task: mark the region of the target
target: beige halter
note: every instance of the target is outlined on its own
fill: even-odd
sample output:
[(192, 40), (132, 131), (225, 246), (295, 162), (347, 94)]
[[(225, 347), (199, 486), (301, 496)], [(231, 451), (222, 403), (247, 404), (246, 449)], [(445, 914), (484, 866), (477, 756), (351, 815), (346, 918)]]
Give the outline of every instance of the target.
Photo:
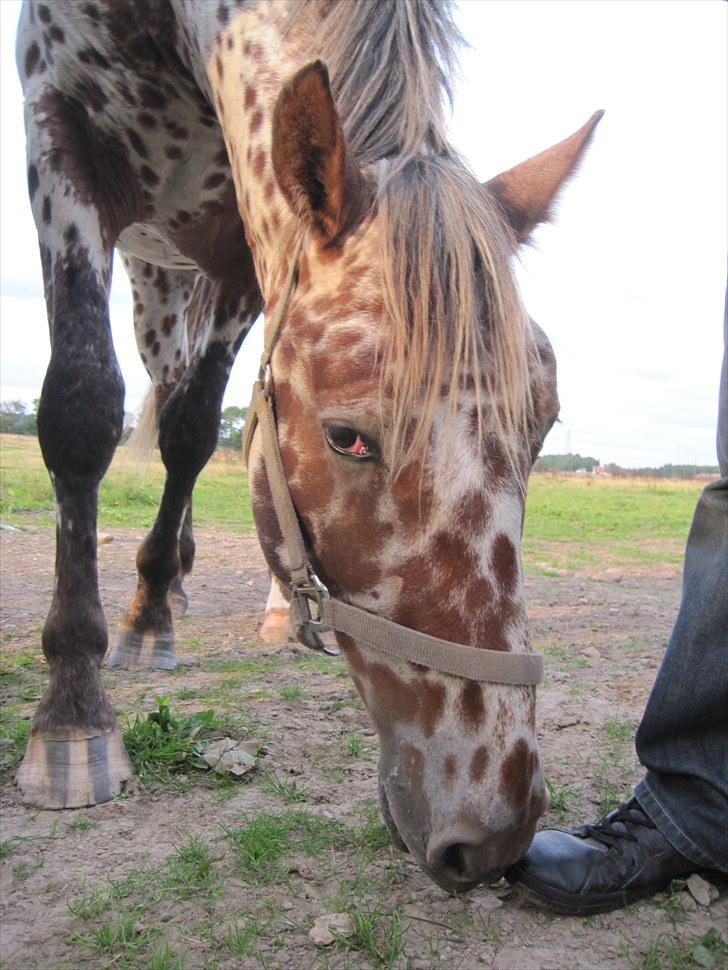
[(329, 652), (319, 634), (332, 630), (348, 635), (357, 642), (397, 659), (413, 662), (444, 673), (470, 680), (510, 685), (535, 686), (543, 681), (543, 656), (535, 653), (513, 653), (463, 645), (433, 637), (400, 625), (333, 597), (313, 569), (287, 483), (280, 453), (274, 407), (274, 390), (271, 366), (271, 357), (295, 288), (301, 243), (291, 260), (291, 268), (282, 299), (266, 328), (259, 378), (254, 386), (244, 437), (244, 454), (247, 465), (254, 432), (259, 425), (262, 438), (263, 456), (277, 518), (286, 544), (290, 567), (292, 594), (292, 622), (298, 638), (309, 647)]

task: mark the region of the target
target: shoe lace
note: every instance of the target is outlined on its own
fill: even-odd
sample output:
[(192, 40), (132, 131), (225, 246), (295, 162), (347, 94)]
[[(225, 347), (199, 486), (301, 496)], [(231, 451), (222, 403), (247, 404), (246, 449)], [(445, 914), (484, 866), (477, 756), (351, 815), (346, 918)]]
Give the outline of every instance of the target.
[(580, 835), (585, 838), (590, 837), (608, 846), (614, 845), (617, 840), (638, 841), (634, 828), (640, 826), (651, 829), (655, 829), (656, 825), (645, 813), (636, 798), (633, 797), (613, 811), (594, 824), (588, 824), (580, 827)]

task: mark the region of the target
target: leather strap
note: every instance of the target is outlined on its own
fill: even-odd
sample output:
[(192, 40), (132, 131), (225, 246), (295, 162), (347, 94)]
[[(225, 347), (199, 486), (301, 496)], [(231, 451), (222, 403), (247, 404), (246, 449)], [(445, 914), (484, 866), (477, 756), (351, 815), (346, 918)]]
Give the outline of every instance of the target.
[(514, 653), (477, 648), (440, 639), (405, 627), (334, 598), (330, 598), (323, 601), (322, 618), (327, 626), (393, 658), (413, 662), (438, 671), (466, 679), (510, 685), (535, 686), (543, 680), (543, 655), (534, 653)]
[(431, 669), (469, 680), (519, 686), (535, 686), (543, 680), (543, 656), (539, 654), (496, 651), (459, 644), (430, 636), (403, 626), (332, 597), (313, 569), (306, 547), (281, 460), (273, 398), (274, 392), (271, 369), (271, 358), (275, 343), (286, 315), (295, 283), (300, 243), (288, 277), (283, 299), (266, 332), (260, 375), (254, 387), (245, 427), (244, 452), (247, 465), (254, 432), (259, 426), (262, 438), (263, 455), (275, 510), (288, 552), (293, 596), (292, 615), (299, 639), (307, 645), (328, 652), (319, 635), (328, 630), (334, 630), (349, 636), (357, 642), (393, 658), (420, 664)]

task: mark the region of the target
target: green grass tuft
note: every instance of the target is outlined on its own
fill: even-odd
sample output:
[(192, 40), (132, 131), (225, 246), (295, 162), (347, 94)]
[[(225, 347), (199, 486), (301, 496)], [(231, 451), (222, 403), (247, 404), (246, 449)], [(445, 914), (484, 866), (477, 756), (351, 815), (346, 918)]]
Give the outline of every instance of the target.
[(220, 725), (214, 712), (210, 710), (179, 718), (172, 713), (167, 697), (157, 699), (157, 710), (128, 722), (123, 734), (123, 740), (138, 777), (166, 782), (171, 781), (176, 774), (182, 774), (192, 769), (209, 770), (201, 756), (205, 735), (220, 729)]

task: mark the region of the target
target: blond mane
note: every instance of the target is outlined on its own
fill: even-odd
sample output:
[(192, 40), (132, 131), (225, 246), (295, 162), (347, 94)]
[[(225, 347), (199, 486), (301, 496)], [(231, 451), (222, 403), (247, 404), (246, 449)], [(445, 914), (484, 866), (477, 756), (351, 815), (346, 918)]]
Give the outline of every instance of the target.
[(388, 452), (396, 471), (417, 453), (424, 453), (443, 386), (447, 386), (450, 412), (454, 412), (462, 388), (473, 385), (480, 441), (485, 433), (495, 434), (509, 457), (515, 457), (515, 441), (525, 435), (532, 405), (529, 376), (533, 338), (510, 265), (514, 242), (498, 209), (447, 139), (443, 100), (451, 98), (450, 80), (456, 71), (456, 51), (462, 39), (451, 18), (447, 0), (373, 0), (339, 3), (328, 0), (295, 0), (291, 23), (306, 17), (313, 37), (308, 53), (327, 62), (335, 99), (350, 150), (362, 167), (376, 165), (378, 224), (383, 242), (385, 312), (391, 325), (384, 350), (384, 373), (393, 409)]

